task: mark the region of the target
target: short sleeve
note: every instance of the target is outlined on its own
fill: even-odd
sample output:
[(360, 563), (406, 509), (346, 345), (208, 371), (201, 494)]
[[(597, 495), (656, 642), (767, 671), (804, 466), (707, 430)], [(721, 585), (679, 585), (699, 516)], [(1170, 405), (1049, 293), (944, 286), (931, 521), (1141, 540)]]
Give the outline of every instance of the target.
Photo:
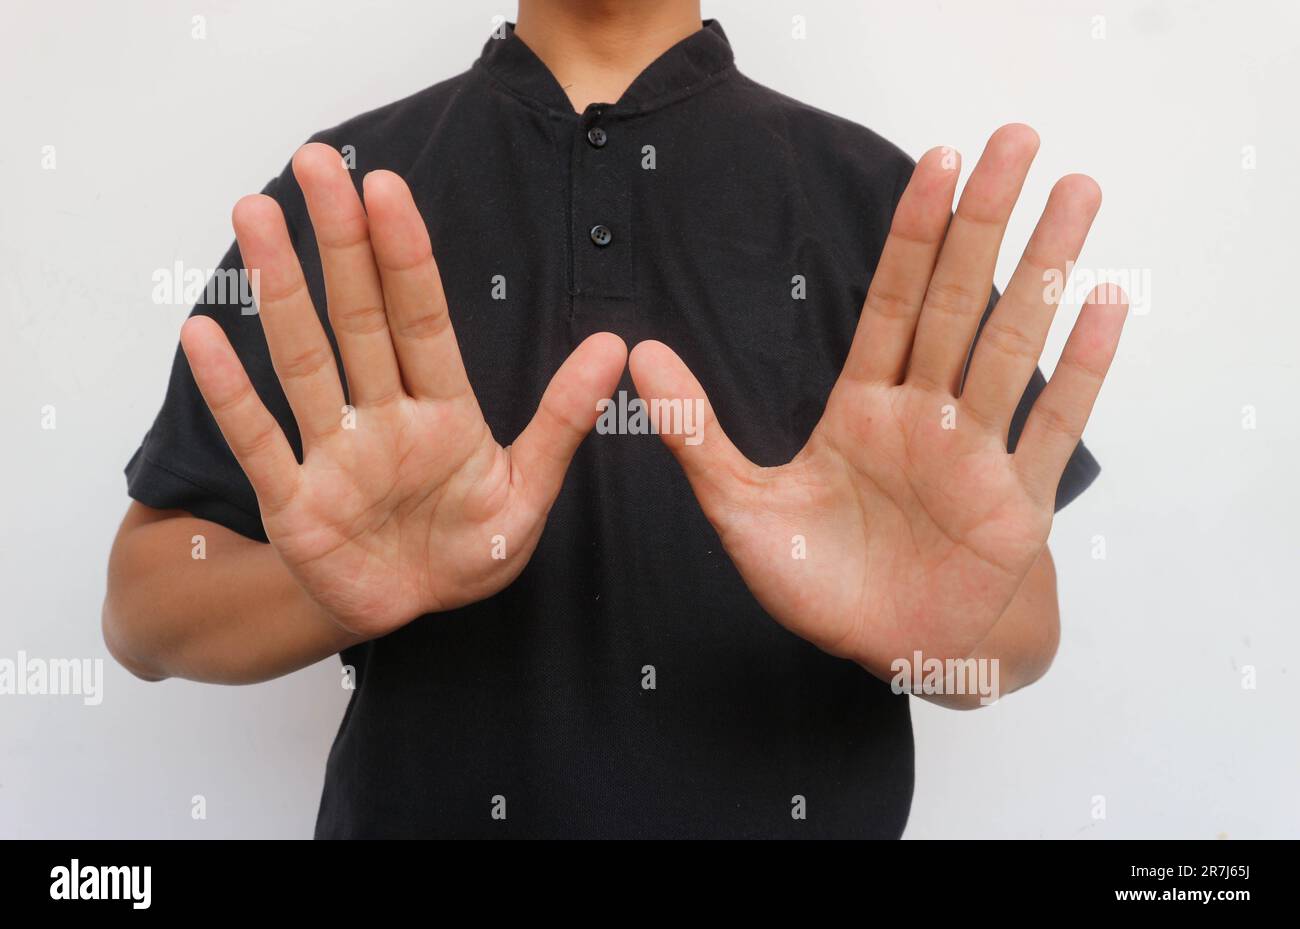
[[(266, 541), (255, 493), (221, 433), (196, 384), (185, 355), (178, 345), (162, 407), (125, 469), (129, 496), (141, 503), (159, 509), (180, 509), (259, 541)], [(280, 424), (296, 453), (301, 457), (301, 443), (294, 419), (273, 370), (260, 321), (241, 274), (243, 263), (236, 243), (228, 250), (189, 315), (207, 315), (223, 328), (261, 399)], [(280, 201), (296, 246), (295, 205), (302, 197), (289, 169), (266, 185), (262, 192)]]

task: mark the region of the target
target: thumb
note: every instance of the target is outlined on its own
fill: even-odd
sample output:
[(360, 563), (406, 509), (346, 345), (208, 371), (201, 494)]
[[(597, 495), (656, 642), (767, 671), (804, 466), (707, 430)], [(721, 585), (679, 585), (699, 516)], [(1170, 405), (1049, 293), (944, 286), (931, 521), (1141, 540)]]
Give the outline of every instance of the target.
[(734, 503), (744, 489), (755, 485), (760, 468), (748, 460), (725, 435), (701, 385), (680, 357), (667, 346), (657, 341), (643, 341), (634, 348), (630, 357), (630, 370), (638, 392), (653, 417), (657, 405), (658, 415), (656, 422), (661, 438), (680, 463), (706, 515), (717, 526), (729, 503)]
[(512, 461), (524, 477), (526, 495), (543, 511), (548, 510), (560, 490), (569, 464), (578, 447), (597, 421), (599, 401), (610, 396), (621, 377), (627, 360), (627, 349), (622, 339), (612, 333), (602, 332), (590, 336), (571, 353), (552, 378), (532, 419), (510, 449)]

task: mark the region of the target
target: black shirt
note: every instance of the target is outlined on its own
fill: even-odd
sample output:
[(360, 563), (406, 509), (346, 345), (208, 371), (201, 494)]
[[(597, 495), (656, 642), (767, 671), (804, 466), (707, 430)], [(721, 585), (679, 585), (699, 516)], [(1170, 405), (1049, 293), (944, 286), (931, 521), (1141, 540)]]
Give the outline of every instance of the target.
[[(508, 589), (470, 607), (427, 617), (343, 654), (357, 682), (330, 755), (316, 831), (318, 836), (897, 837), (910, 811), (914, 759), (908, 700), (851, 662), (831, 657), (776, 625), (755, 602), (719, 544), (675, 461), (654, 435), (590, 435), (577, 454), (530, 565)], [(594, 104), (578, 115), (544, 64), (512, 33), (489, 41), (470, 71), (313, 137), (355, 154), (355, 180), (380, 167), (404, 175), (427, 222), (469, 378), (497, 441), (508, 445), (528, 422), (551, 375), (585, 336), (600, 330), (668, 343), (698, 375), (730, 437), (755, 462), (771, 466), (791, 460), (811, 434), (847, 354), (863, 299), (913, 161), (873, 132), (765, 89), (737, 72), (723, 30), (711, 21), (646, 68), (616, 104)], [(131, 496), (152, 507), (177, 508), (264, 540), (254, 495), (207, 409), (179, 352), (163, 408), (127, 471)], [(221, 322), (265, 402), (298, 448), (297, 430), (271, 366), (258, 318), (234, 306), (203, 303), (194, 309)], [(266, 190), (282, 204), (319, 313), (328, 331), (319, 257), (301, 192), (287, 168)], [(1063, 505), (1096, 477), (1097, 464), (1080, 445), (1065, 474), (1056, 503)], [(1013, 427), (1013, 441), (1043, 380), (1036, 375)], [(233, 247), (222, 267), (241, 265)], [(802, 796), (806, 820), (791, 814)]]

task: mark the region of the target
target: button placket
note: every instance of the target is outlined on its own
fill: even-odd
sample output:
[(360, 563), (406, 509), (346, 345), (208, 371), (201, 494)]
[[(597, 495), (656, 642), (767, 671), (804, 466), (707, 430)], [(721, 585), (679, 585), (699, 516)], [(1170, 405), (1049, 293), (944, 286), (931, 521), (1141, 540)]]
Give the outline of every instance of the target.
[(609, 121), (604, 108), (592, 107), (573, 124), (571, 148), (572, 181), (571, 238), (573, 269), (573, 320), (578, 334), (601, 327), (625, 334), (632, 334), (636, 289), (636, 271), (633, 264), (632, 195), (625, 148), (618, 118)]
[[(589, 230), (589, 236), (593, 244), (600, 248), (606, 248), (613, 240), (613, 234), (611, 229), (603, 223), (598, 223)], [(585, 136), (591, 147), (597, 149), (603, 148), (608, 140), (608, 135), (605, 129), (599, 125), (590, 123)], [(601, 111), (599, 107), (594, 107), (588, 116), (592, 120), (599, 118)], [(594, 165), (595, 170), (600, 170), (602, 166)]]

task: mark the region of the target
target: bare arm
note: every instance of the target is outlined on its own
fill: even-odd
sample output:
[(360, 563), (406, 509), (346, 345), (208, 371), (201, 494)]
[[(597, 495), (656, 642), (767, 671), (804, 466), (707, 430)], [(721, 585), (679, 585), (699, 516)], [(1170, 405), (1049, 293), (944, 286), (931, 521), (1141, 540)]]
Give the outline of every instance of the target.
[[(271, 679), (314, 663), (364, 639), (341, 628), (304, 592), (272, 547), (178, 510), (157, 510), (133, 501), (117, 533), (110, 558), (107, 593), (103, 614), (104, 638), (112, 655), (132, 673), (148, 681), (176, 677), (223, 684), (245, 684)], [(205, 559), (192, 556), (194, 535), (204, 536)]]

